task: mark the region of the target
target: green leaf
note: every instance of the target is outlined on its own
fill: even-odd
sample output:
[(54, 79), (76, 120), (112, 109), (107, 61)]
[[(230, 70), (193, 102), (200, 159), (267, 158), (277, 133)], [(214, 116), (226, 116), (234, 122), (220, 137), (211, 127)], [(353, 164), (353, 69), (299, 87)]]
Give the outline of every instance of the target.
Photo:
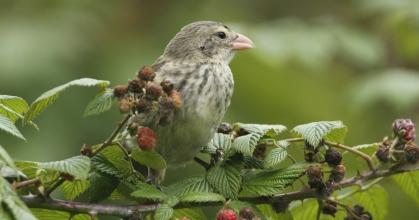
[(170, 195), (181, 196), (188, 193), (194, 192), (203, 193), (207, 193), (212, 192), (212, 189), (209, 183), (206, 179), (205, 177), (189, 177), (191, 178), (184, 179), (177, 182), (168, 186), (166, 190), (165, 189), (166, 193)]
[(32, 179), (36, 177), (37, 176), (37, 172), (40, 168), (38, 163), (37, 162), (27, 161), (16, 161), (15, 164), (18, 169), (22, 172), (30, 179)]
[(28, 107), (28, 106), (27, 102), (23, 99), (19, 97), (15, 96), (4, 95), (0, 95), (0, 115), (3, 115), (8, 118), (13, 122), (15, 122), (18, 118), (22, 118), (23, 116), (22, 115), (27, 111)]
[(183, 217), (187, 217), (192, 220), (207, 220), (207, 218), (204, 212), (199, 208), (183, 208), (179, 209), (175, 209), (172, 218), (175, 219), (179, 219)]
[(105, 89), (101, 91), (95, 97), (88, 105), (85, 110), (84, 115), (84, 116), (88, 116), (97, 115), (104, 112), (109, 110), (112, 106), (113, 102), (113, 90), (111, 89)]
[(238, 168), (232, 165), (224, 164), (218, 164), (210, 169), (207, 174), (207, 179), (211, 186), (217, 191), (226, 197), (232, 199), (236, 198), (239, 190), (242, 178), (241, 179), (240, 171)]
[(287, 141), (287, 145), (283, 146), (279, 146), (268, 151), (267, 155), (264, 161), (264, 163), (265, 167), (273, 167), (281, 163), (287, 156), (287, 147), (289, 144)]
[(92, 218), (87, 214), (79, 214), (73, 215), (70, 213), (62, 211), (51, 210), (47, 209), (35, 208), (31, 208), (32, 213), (40, 220), (92, 220)]
[(20, 200), (20, 199), (16, 193), (12, 188), (10, 185), (4, 178), (0, 177), (0, 204), (2, 204), (7, 207), (10, 212), (9, 214), (13, 215), (15, 219), (36, 220), (36, 219), (29, 210), (26, 206), (24, 202)]
[(315, 147), (318, 146), (322, 139), (324, 139), (336, 142), (343, 142), (347, 130), (345, 125), (340, 121), (322, 121), (318, 122), (314, 122), (297, 126), (292, 129), (292, 131), (300, 135), (310, 144)]
[(90, 170), (90, 159), (86, 156), (76, 156), (74, 157), (59, 161), (49, 162), (39, 163), (39, 167), (46, 169), (53, 170), (70, 174), (71, 175), (78, 179), (86, 179)]
[(243, 163), (245, 168), (248, 169), (263, 169), (264, 167), (263, 161), (257, 158), (252, 156), (244, 155), (243, 158)]
[[(14, 170), (16, 171), (17, 169), (15, 164), (13, 160), (7, 152), (8, 151), (5, 151), (3, 147), (0, 144), (0, 162), (2, 162), (6, 164), (6, 165), (10, 167)], [(0, 167), (1, 169), (1, 165)]]
[(91, 160), (92, 167), (93, 167), (101, 172), (115, 177), (120, 178), (120, 179), (124, 177), (124, 173), (123, 173), (115, 167), (116, 166), (109, 161), (103, 156), (99, 154), (100, 155), (95, 155)]
[(135, 191), (131, 193), (131, 196), (138, 198), (144, 198), (155, 201), (164, 201), (167, 197), (167, 195), (153, 186), (149, 184), (145, 183), (139, 183), (137, 184), (136, 185), (136, 189)]
[(353, 195), (352, 198), (345, 199), (345, 202), (356, 204), (359, 204), (364, 207), (365, 211), (366, 211), (370, 212), (374, 220), (384, 220), (386, 215), (387, 215), (388, 209), (388, 196), (386, 191), (380, 186), (377, 184), (365, 191), (360, 192)]
[(27, 140), (24, 137), (11, 120), (3, 115), (0, 115), (0, 130), (2, 130), (10, 134), (23, 140)]
[(219, 133), (215, 133), (214, 137), (212, 139), (208, 144), (208, 145), (204, 147), (204, 152), (210, 153), (211, 154), (215, 154), (217, 149), (224, 150), (222, 151), (227, 152), (231, 147), (232, 139), (230, 135)]
[(89, 176), (89, 180), (90, 184), (89, 188), (81, 195), (85, 195), (89, 198), (89, 202), (98, 202), (103, 200), (109, 197), (112, 193), (118, 186), (119, 182), (117, 178), (111, 176), (103, 173), (96, 172), (92, 172)]
[(0, 206), (0, 219), (5, 220), (14, 220), (12, 215), (11, 214), (10, 212), (9, 214), (9, 210), (4, 207)]
[[(256, 206), (259, 211), (266, 220), (293, 220), (293, 216), (291, 214), (287, 209), (285, 212), (286, 213), (278, 213), (274, 210), (270, 204), (261, 204)], [(303, 220), (309, 220), (309, 218), (305, 219)], [(311, 218), (314, 219), (316, 218)]]
[(396, 175), (392, 177), (393, 181), (395, 181), (398, 186), (410, 197), (416, 202), (417, 206), (419, 206), (419, 171), (415, 171), (417, 172), (408, 172), (401, 174)]
[(143, 151), (138, 149), (134, 149), (131, 154), (131, 157), (136, 161), (148, 167), (152, 168), (156, 170), (162, 170), (166, 168), (166, 163), (164, 159), (161, 155), (154, 151)]
[(249, 134), (237, 137), (238, 138), (234, 139), (232, 146), (236, 151), (241, 153), (244, 155), (251, 156), (253, 153), (259, 140), (261, 137), (261, 135), (255, 133), (251, 133)]
[(178, 198), (182, 202), (225, 202), (225, 198), (221, 195), (216, 193), (212, 193), (206, 192), (208, 193), (198, 192), (192, 192), (185, 194)]
[(286, 168), (280, 169), (266, 170), (254, 172), (248, 174), (243, 177), (242, 192), (241, 190), (240, 195), (251, 196), (255, 195), (266, 196), (276, 194), (282, 192), (284, 188), (292, 184), (296, 180), (303, 175), (306, 169), (305, 167), (299, 164), (297, 164)]
[(102, 89), (109, 85), (109, 81), (98, 80), (94, 79), (86, 78), (81, 78), (83, 79), (78, 79), (59, 86), (52, 89), (44, 93), (33, 102), (29, 108), (29, 109), (25, 115), (24, 122), (28, 122), (31, 121), (38, 115), (42, 112), (58, 98), (61, 92), (62, 92), (68, 88), (75, 86), (89, 87), (96, 86)]
[(294, 220), (301, 220), (316, 219), (317, 214), (318, 210), (318, 203), (316, 199), (309, 199), (307, 200), (302, 201), (304, 202), (299, 201), (295, 201), (290, 205), (291, 209), (290, 209)]
[(237, 123), (236, 125), (248, 132), (250, 133), (257, 134), (261, 136), (265, 135), (269, 132), (273, 132), (274, 135), (277, 135), (283, 132), (287, 129), (285, 126), (281, 125), (260, 124), (249, 124)]
[(65, 198), (69, 200), (73, 200), (78, 196), (89, 188), (90, 184), (91, 183), (87, 180), (74, 180), (72, 181), (65, 181), (61, 186), (61, 188), (64, 193)]
[[(378, 148), (379, 147), (379, 143), (373, 143), (369, 144), (365, 144), (354, 146), (352, 148), (367, 154), (369, 155), (373, 155)], [(350, 152), (347, 151), (344, 151), (342, 154), (344, 155)]]
[(173, 208), (172, 208), (166, 204), (162, 204), (161, 203), (155, 212), (154, 217), (154, 219), (163, 220), (170, 220), (170, 219), (172, 216), (174, 211)]
[(101, 155), (115, 167), (122, 176), (127, 176), (131, 174), (132, 172), (131, 167), (131, 163), (122, 149), (117, 145), (111, 145), (102, 150), (100, 154)]

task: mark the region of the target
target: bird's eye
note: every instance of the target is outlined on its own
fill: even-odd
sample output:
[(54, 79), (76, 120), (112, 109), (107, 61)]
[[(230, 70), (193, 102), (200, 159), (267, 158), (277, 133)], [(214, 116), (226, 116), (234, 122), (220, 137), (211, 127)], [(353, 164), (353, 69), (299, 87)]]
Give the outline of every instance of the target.
[(225, 32), (217, 32), (216, 35), (218, 37), (221, 39), (225, 39), (226, 37), (226, 36)]

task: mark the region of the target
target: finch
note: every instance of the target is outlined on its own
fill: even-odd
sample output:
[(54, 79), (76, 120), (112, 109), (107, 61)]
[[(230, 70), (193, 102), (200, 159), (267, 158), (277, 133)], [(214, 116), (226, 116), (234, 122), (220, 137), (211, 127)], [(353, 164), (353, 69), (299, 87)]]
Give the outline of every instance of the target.
[[(233, 76), (229, 64), (236, 52), (254, 47), (253, 42), (245, 36), (235, 32), (222, 23), (211, 21), (198, 21), (185, 26), (171, 39), (163, 53), (151, 67), (155, 70), (157, 82), (170, 81), (181, 96), (183, 104), (175, 113), (171, 121), (165, 124), (152, 127), (156, 134), (157, 138), (156, 150), (163, 156), (169, 166), (175, 166), (182, 165), (191, 160), (211, 139), (229, 107), (234, 85)], [(164, 175), (164, 171), (149, 170), (149, 179), (154, 182), (159, 182)]]

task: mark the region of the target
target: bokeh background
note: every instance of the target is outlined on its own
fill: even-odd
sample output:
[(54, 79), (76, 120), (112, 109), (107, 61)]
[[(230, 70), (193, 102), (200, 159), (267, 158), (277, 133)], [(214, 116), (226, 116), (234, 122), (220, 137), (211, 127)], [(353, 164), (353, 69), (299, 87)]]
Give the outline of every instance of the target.
[[(187, 0), (171, 1), (102, 1), (98, 0), (48, 1), (0, 0), (0, 94), (20, 96), (31, 102), (44, 91), (74, 79), (85, 77), (110, 80), (113, 85), (124, 83), (143, 65), (150, 64), (161, 54), (166, 44), (182, 26), (197, 20), (212, 20), (221, 21), (253, 39), (258, 48), (238, 54), (231, 64), (236, 83), (235, 92), (230, 109), (225, 120), (231, 122), (274, 123), (284, 124), (290, 128), (302, 123), (323, 120), (341, 120), (350, 128), (346, 143), (350, 145), (380, 141), (384, 135), (391, 135), (391, 123), (395, 118), (406, 117), (418, 122), (419, 110), (419, 0), (348, 0), (344, 1), (326, 0), (307, 1), (297, 0), (268, 0), (258, 1), (244, 0), (226, 1), (222, 0), (204, 1)], [(29, 127), (21, 128), (29, 142), (23, 142), (0, 132), (1, 143), (15, 159), (43, 161), (63, 159), (78, 154), (81, 145), (85, 143), (98, 143), (107, 137), (121, 116), (115, 108), (99, 116), (82, 118), (84, 107), (95, 94), (95, 89), (75, 88), (64, 93), (57, 102), (46, 110), (36, 121), (41, 129), (37, 131)], [(397, 188), (390, 179), (382, 183), (389, 192), (390, 199), (388, 219), (415, 219), (418, 207)], [(197, 165), (191, 164), (185, 168), (170, 170), (167, 182), (202, 171)], [(362, 167), (362, 163), (349, 162), (347, 166)]]

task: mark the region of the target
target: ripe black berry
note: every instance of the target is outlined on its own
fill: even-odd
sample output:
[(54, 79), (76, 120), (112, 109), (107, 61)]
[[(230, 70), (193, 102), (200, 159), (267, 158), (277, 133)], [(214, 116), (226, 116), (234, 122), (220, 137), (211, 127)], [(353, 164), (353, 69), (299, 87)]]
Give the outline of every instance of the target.
[(340, 164), (342, 160), (342, 156), (341, 153), (334, 149), (330, 148), (326, 151), (325, 157), (325, 161), (328, 163), (329, 166), (336, 166)]
[(323, 173), (320, 167), (316, 166), (310, 166), (306, 171), (308, 179), (308, 183), (310, 187), (311, 188), (315, 188), (319, 190), (322, 190), (324, 187), (325, 186), (323, 182)]
[(337, 211), (338, 211), (337, 207), (337, 203), (333, 201), (329, 200), (327, 200), (324, 204), (323, 209), (322, 207), (322, 212), (325, 214), (334, 216), (334, 218)]
[(241, 220), (252, 220), (255, 216), (255, 215), (252, 208), (248, 207), (244, 207), (246, 208), (242, 208), (239, 212), (239, 216), (241, 217)]
[(146, 85), (144, 81), (137, 79), (133, 79), (128, 82), (128, 89), (130, 92), (137, 93), (142, 93), (145, 86)]
[(406, 144), (404, 150), (405, 154), (405, 158), (407, 162), (411, 163), (415, 164), (414, 163), (418, 162), (419, 158), (419, 148), (413, 143), (411, 142)]

